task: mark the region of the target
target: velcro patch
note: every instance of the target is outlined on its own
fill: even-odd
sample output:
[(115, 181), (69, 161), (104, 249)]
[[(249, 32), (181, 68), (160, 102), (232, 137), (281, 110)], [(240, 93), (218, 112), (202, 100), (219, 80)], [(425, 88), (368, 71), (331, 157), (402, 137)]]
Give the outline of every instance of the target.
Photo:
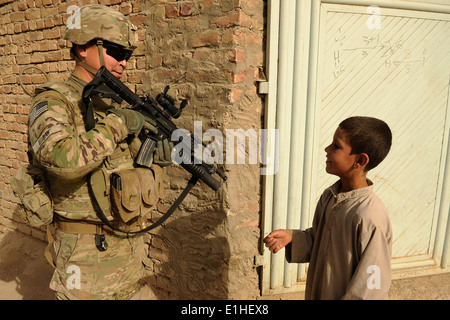
[(29, 120), (29, 127), (31, 127), (35, 120), (42, 114), (48, 110), (48, 101), (42, 101), (35, 106), (30, 113)]
[(54, 127), (50, 127), (52, 128), (47, 129), (47, 131), (45, 131), (33, 145), (32, 148), (35, 154), (37, 153), (43, 143), (50, 135), (54, 131)]

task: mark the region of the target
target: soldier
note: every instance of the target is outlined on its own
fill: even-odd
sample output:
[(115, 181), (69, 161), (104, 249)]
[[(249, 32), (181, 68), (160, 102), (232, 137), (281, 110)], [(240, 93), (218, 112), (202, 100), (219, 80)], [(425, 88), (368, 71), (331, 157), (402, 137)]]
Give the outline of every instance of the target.
[[(92, 124), (93, 128), (86, 129), (86, 108), (81, 99), (84, 86), (92, 80), (98, 69), (104, 65), (116, 78), (121, 78), (135, 46), (136, 27), (121, 13), (102, 5), (86, 5), (79, 9), (79, 27), (67, 28), (64, 38), (72, 43), (71, 53), (77, 65), (66, 83), (52, 82), (36, 88), (29, 119), (29, 143), (34, 163), (44, 170), (53, 204), (53, 219), (56, 230), (53, 246), (55, 253), (55, 271), (50, 284), (58, 299), (130, 299), (139, 292), (139, 281), (144, 275), (144, 242), (142, 236), (124, 236), (114, 232), (101, 222), (96, 213), (89, 190), (91, 172), (100, 170), (105, 178), (105, 193), (108, 194), (109, 178), (112, 173), (127, 169), (133, 169), (134, 146), (139, 146), (138, 134), (146, 122), (140, 114), (132, 110), (115, 108), (110, 99), (100, 98), (93, 99), (96, 122)], [(159, 148), (154, 160), (160, 159), (159, 166), (171, 164), (170, 155)], [(154, 168), (153, 173), (156, 180), (160, 179), (161, 171)], [(119, 217), (111, 213), (108, 219), (115, 222)]]

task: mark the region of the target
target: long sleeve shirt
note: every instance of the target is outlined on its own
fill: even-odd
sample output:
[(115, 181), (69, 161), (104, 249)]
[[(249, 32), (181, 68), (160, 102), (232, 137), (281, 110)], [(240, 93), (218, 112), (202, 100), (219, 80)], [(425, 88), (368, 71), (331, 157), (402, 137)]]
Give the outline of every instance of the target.
[(104, 163), (108, 162), (109, 169), (118, 167), (124, 163), (130, 168), (133, 164), (128, 148), (122, 150), (119, 143), (127, 138), (128, 132), (127, 127), (120, 118), (113, 114), (105, 115), (106, 110), (111, 107), (109, 101), (97, 97), (93, 98), (96, 114), (99, 118), (93, 129), (86, 131), (85, 126), (85, 107), (82, 101), (82, 93), (86, 83), (74, 74), (65, 82), (51, 82), (37, 88), (32, 103), (32, 110), (29, 117), (29, 142), (36, 161), (46, 170), (48, 186), (53, 202), (54, 212), (65, 218), (75, 220), (100, 221), (92, 204), (88, 188), (88, 174)]
[[(106, 157), (111, 155), (117, 147), (118, 143), (127, 137), (128, 133), (126, 126), (120, 118), (111, 114), (98, 121), (92, 130), (86, 131), (85, 126), (85, 107), (82, 101), (82, 95), (83, 89), (87, 83), (72, 73), (69, 79), (63, 83), (54, 82), (46, 84), (36, 89), (36, 94), (32, 102), (32, 111), (29, 118), (29, 140), (37, 160), (42, 165), (52, 174), (70, 180), (78, 180), (84, 177), (101, 163)], [(101, 99), (94, 97), (96, 111), (104, 113), (109, 106)]]
[(373, 184), (368, 180), (369, 186), (339, 194), (340, 180), (325, 190), (317, 204), (312, 227), (306, 230), (292, 230), (293, 240), (286, 248), (286, 257), (289, 262), (304, 263), (309, 261), (305, 295), (305, 299), (386, 299), (391, 281), (391, 264), (392, 230), (390, 220), (386, 208), (380, 199), (373, 191)]

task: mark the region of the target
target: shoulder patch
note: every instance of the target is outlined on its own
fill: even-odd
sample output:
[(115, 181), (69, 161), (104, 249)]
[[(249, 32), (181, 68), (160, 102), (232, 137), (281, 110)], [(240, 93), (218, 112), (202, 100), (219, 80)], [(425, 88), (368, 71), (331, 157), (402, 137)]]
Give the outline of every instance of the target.
[(37, 154), (41, 146), (50, 135), (55, 131), (55, 126), (51, 127), (44, 132), (33, 145), (32, 148), (34, 153)]
[(30, 113), (29, 118), (29, 127), (31, 127), (34, 122), (40, 115), (48, 110), (48, 101), (42, 101), (35, 106)]

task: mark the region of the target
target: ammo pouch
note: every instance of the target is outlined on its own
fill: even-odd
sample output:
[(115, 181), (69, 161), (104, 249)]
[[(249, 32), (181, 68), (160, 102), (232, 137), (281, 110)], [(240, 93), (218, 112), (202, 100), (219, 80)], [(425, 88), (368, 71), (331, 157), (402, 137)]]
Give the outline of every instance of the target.
[[(99, 219), (110, 228), (119, 234), (133, 235), (147, 232), (155, 228), (160, 225), (169, 218), (193, 187), (199, 178), (192, 179), (183, 192), (165, 214), (156, 221), (150, 225), (147, 224), (153, 219), (152, 215), (156, 210), (156, 206), (160, 198), (165, 198), (165, 190), (163, 186), (163, 169), (156, 165), (149, 168), (140, 168), (126, 169), (110, 172), (104, 167), (93, 171), (89, 176), (88, 186), (93, 205)], [(115, 218), (119, 218), (117, 222), (110, 221)], [(136, 226), (138, 229), (133, 230)]]
[(155, 211), (157, 202), (165, 195), (165, 190), (163, 186), (163, 174), (162, 169), (158, 166), (152, 166), (151, 169), (145, 168), (122, 169), (111, 173), (104, 167), (93, 171), (89, 179), (90, 191), (94, 201), (97, 213), (101, 221), (106, 223), (105, 219), (110, 220), (116, 218), (122, 222), (136, 222), (136, 220), (130, 221), (137, 217), (151, 218), (152, 214)]
[(16, 175), (11, 180), (11, 186), (15, 195), (20, 198), (19, 212), (25, 222), (34, 227), (38, 227), (52, 223), (53, 217), (53, 203), (49, 191), (48, 191), (46, 178), (44, 170), (31, 164), (20, 167)]
[(138, 216), (145, 217), (158, 202), (160, 197), (158, 185), (152, 170), (145, 168), (134, 168), (132, 169), (122, 170), (111, 174), (111, 193), (110, 195), (113, 214), (118, 217), (120, 217), (123, 222), (127, 222)]

